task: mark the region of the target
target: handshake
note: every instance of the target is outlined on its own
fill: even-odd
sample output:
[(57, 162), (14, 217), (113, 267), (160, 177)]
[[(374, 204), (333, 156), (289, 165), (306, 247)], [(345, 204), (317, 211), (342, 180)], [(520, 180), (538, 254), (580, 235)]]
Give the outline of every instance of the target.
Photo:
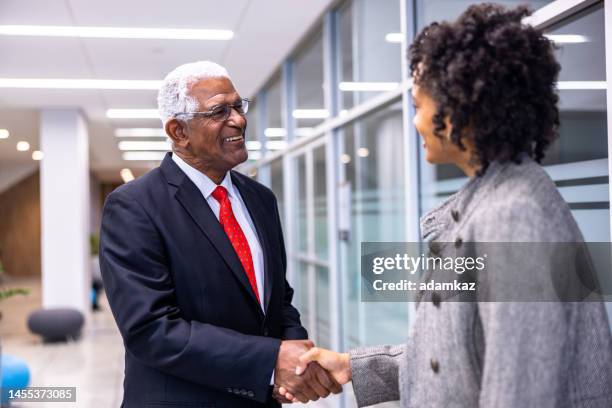
[(273, 396), (279, 403), (287, 403), (300, 402), (305, 403), (327, 397), (330, 393), (339, 394), (342, 390), (342, 386), (351, 380), (351, 373), (348, 353), (339, 353), (316, 347), (311, 340), (288, 340), (281, 343), (275, 369)]

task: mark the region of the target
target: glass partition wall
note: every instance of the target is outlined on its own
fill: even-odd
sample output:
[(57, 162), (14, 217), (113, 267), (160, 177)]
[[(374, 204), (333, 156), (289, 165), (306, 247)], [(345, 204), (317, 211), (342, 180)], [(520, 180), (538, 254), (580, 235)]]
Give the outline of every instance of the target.
[[(453, 19), (474, 2), (459, 0), (348, 0), (336, 4), (322, 16), (320, 24), (297, 47), (255, 97), (256, 125), (249, 138), (260, 141), (261, 158), (242, 167), (247, 174), (254, 174), (275, 193), (279, 203), (288, 257), (288, 277), (295, 290), (295, 302), (312, 339), (319, 345), (342, 351), (356, 346), (403, 342), (409, 333), (413, 307), (405, 303), (364, 303), (360, 296), (360, 246), (365, 241), (410, 241), (418, 239), (418, 218), (456, 191), (467, 179), (450, 166), (434, 166), (425, 162), (419, 137), (412, 125), (410, 86), (407, 76), (406, 48), (417, 31), (433, 20)], [(608, 125), (606, 67), (610, 65), (605, 34), (606, 19), (603, 0), (497, 1), (510, 7), (525, 3), (535, 11), (527, 22), (543, 29), (557, 45), (557, 56), (562, 66), (559, 85), (561, 118), (560, 139), (550, 148), (543, 164), (567, 201), (587, 241), (610, 241)], [(341, 407), (355, 406), (350, 387), (344, 395), (328, 401), (326, 406)]]

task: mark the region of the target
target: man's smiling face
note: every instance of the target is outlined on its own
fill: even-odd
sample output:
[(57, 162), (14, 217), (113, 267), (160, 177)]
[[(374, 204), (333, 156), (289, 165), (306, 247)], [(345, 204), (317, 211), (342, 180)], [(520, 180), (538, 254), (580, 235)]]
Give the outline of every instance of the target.
[[(235, 109), (231, 109), (229, 116), (226, 121), (217, 121), (212, 118), (195, 115), (188, 120), (186, 134), (189, 140), (191, 153), (210, 168), (221, 172), (225, 172), (245, 161), (248, 157), (245, 141), (245, 132), (247, 124), (246, 117), (238, 113)], [(189, 93), (198, 103), (197, 112), (207, 112), (224, 105), (238, 105), (242, 102), (231, 81), (226, 77), (202, 79), (190, 87)]]

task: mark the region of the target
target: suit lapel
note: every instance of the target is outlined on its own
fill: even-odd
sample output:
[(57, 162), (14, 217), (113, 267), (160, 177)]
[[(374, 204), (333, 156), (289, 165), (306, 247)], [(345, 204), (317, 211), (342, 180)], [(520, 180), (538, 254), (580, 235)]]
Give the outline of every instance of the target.
[(261, 213), (261, 206), (263, 205), (255, 191), (245, 183), (232, 171), (231, 173), (233, 185), (238, 189), (255, 227), (264, 255), (264, 310), (267, 311), (273, 284), (273, 277), (270, 268), (272, 256), (265, 224), (266, 224), (265, 216)]
[(212, 244), (251, 298), (257, 304), (257, 308), (261, 313), (261, 308), (254, 294), (242, 265), (230, 241), (218, 220), (198, 188), (180, 169), (172, 160), (169, 153), (163, 161), (161, 166), (165, 176), (169, 183), (176, 186), (177, 190), (175, 194), (176, 198), (204, 234)]

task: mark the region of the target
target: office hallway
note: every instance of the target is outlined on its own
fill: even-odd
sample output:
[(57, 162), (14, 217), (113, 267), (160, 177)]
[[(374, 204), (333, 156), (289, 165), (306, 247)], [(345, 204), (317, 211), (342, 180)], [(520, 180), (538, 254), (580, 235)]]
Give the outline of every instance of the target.
[[(77, 403), (50, 403), (32, 402), (11, 404), (12, 408), (71, 408), (78, 407), (115, 408), (120, 406), (121, 400), (124, 363), (123, 358), (123, 345), (105, 296), (100, 299), (102, 310), (92, 315), (84, 330), (82, 338), (76, 342), (53, 344), (43, 344), (40, 339), (29, 332), (26, 325), (28, 313), (40, 307), (41, 301), (40, 280), (30, 279), (13, 279), (5, 283), (10, 287), (21, 287), (30, 289), (30, 293), (27, 297), (19, 296), (3, 301), (0, 306), (3, 317), (0, 321), (0, 339), (3, 353), (16, 356), (26, 361), (30, 369), (31, 379), (30, 386), (37, 387), (77, 387)], [(311, 408), (324, 408), (331, 406), (326, 400), (308, 404)], [(303, 406), (295, 403), (294, 407)]]

